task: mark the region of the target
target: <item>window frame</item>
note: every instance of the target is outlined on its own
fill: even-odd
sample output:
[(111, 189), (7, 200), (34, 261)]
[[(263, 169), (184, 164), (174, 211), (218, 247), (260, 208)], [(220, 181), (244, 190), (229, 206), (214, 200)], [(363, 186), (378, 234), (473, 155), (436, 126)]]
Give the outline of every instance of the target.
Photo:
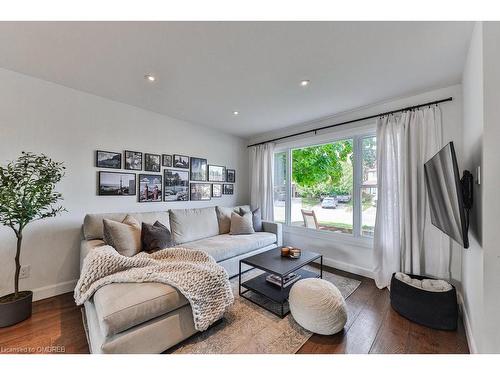
[[(358, 200), (360, 205), (359, 214), (359, 236), (363, 238), (374, 238), (371, 236), (364, 236), (362, 233), (362, 227), (363, 223), (362, 218), (362, 209), (361, 205), (362, 199), (362, 190), (365, 188), (377, 188), (377, 197), (378, 195), (378, 179), (376, 184), (368, 184), (363, 182), (363, 147), (362, 143), (364, 139), (369, 138), (376, 137), (376, 134), (372, 134), (370, 135), (366, 135), (360, 136), (358, 142), (359, 142), (358, 147), (360, 156), (359, 157), (360, 161), (359, 170), (359, 191), (357, 192), (358, 196)], [(377, 169), (378, 167), (378, 159), (377, 161)]]
[[(286, 152), (286, 160), (285, 215), (284, 231), (288, 233), (310, 236), (321, 239), (330, 240), (334, 238), (342, 242), (369, 247), (373, 245), (373, 237), (362, 235), (362, 221), (361, 192), (363, 187), (369, 187), (364, 185), (362, 179), (362, 139), (376, 136), (376, 124), (373, 122), (368, 122), (354, 128), (341, 130), (328, 133), (277, 144), (275, 147), (274, 154)], [(292, 151), (301, 148), (317, 146), (344, 140), (352, 138), (353, 144), (353, 192), (352, 196), (353, 202), (353, 230), (352, 234), (346, 233), (338, 233), (322, 230), (297, 226), (292, 226), (291, 221), (292, 161)]]

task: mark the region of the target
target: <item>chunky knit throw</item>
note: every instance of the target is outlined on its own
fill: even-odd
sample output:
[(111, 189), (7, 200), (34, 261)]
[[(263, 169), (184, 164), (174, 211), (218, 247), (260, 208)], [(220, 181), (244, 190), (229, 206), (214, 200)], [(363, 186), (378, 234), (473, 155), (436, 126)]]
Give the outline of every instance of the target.
[(229, 281), (228, 275), (224, 268), (216, 263), (214, 259), (205, 252), (178, 247), (161, 250), (152, 254), (140, 253), (132, 257), (121, 256), (112, 246), (103, 246), (93, 250), (84, 260), (81, 275), (75, 288), (74, 297), (77, 305), (81, 305), (91, 297), (101, 287), (110, 283), (139, 282), (157, 282), (167, 284), (176, 288), (187, 298), (191, 305), (195, 327), (198, 331), (204, 331), (212, 324), (221, 318), (226, 310), (233, 303), (234, 298)]

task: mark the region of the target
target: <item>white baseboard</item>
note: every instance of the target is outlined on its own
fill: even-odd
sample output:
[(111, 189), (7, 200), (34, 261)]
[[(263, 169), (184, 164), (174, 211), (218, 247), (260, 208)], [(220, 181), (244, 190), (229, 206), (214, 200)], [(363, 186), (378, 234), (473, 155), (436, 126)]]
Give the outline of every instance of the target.
[(33, 290), (33, 300), (36, 301), (73, 291), (76, 285), (77, 280), (73, 280), (38, 288)]
[(373, 279), (374, 278), (373, 271), (368, 269), (347, 263), (339, 261), (329, 258), (323, 257), (323, 264), (327, 266), (332, 267), (344, 271), (352, 273)]
[(469, 315), (467, 310), (465, 306), (464, 300), (462, 294), (458, 291), (458, 301), (460, 310), (462, 314), (463, 322), (470, 353), (473, 354), (478, 354), (477, 347), (472, 333), (472, 329)]

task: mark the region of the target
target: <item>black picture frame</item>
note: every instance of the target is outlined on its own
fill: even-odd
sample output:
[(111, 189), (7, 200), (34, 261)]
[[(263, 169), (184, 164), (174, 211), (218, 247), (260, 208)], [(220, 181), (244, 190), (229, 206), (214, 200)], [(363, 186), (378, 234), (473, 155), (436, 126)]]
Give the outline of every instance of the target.
[(211, 182), (225, 182), (226, 178), (226, 168), (225, 166), (213, 165), (208, 165), (208, 181)]
[(173, 157), (173, 168), (189, 169), (190, 167), (189, 160), (190, 160), (189, 156), (174, 154)]
[(162, 154), (162, 166), (165, 167), (171, 168), (173, 165), (173, 156), (170, 154)]
[(190, 192), (189, 188), (189, 171), (181, 169), (164, 169), (164, 176), (163, 199), (165, 202), (184, 201), (188, 201)]
[(143, 156), (142, 152), (133, 151), (129, 150), (125, 150), (124, 153), (124, 169), (128, 170), (132, 170), (141, 171), (142, 169), (142, 162)]
[(203, 182), (207, 181), (208, 168), (208, 164), (207, 159), (194, 157), (190, 157), (190, 180), (192, 181), (196, 181)]
[[(162, 191), (163, 185), (162, 175), (152, 174), (139, 174), (138, 187), (138, 200), (140, 203), (151, 202), (162, 202), (163, 195)], [(156, 190), (154, 186), (151, 190), (150, 188), (151, 185), (156, 185)]]
[(207, 183), (191, 183), (190, 186), (190, 200), (193, 201), (206, 201), (211, 200), (211, 195), (212, 191), (211, 184)]
[(144, 156), (144, 170), (148, 172), (157, 172), (157, 173), (161, 171), (161, 156), (158, 154), (145, 153)]
[(233, 195), (234, 193), (234, 185), (232, 184), (223, 184), (223, 189), (222, 194), (225, 195)]
[(96, 150), (95, 157), (95, 166), (99, 168), (116, 169), (121, 169), (122, 161), (122, 156), (121, 152), (116, 152), (100, 150)]
[(235, 183), (236, 175), (236, 171), (233, 169), (226, 169), (226, 182)]
[[(97, 191), (99, 196), (136, 196), (136, 173), (118, 172), (102, 171), (98, 171), (98, 180)], [(125, 176), (128, 182), (126, 187), (125, 184), (124, 180)], [(119, 179), (118, 175), (122, 175), (123, 179)]]
[(222, 196), (222, 184), (212, 184), (212, 198), (221, 198)]

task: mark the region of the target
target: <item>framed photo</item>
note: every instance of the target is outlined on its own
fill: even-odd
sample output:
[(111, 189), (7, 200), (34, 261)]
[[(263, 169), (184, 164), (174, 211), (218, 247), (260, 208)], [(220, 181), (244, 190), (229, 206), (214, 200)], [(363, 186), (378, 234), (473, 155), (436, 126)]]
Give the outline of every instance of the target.
[(162, 176), (160, 175), (139, 174), (139, 202), (162, 202)]
[(223, 184), (223, 194), (226, 195), (233, 195), (234, 193), (234, 185), (232, 184)]
[(127, 150), (124, 152), (125, 156), (125, 169), (130, 170), (142, 170), (142, 152), (130, 151)]
[(97, 150), (96, 153), (96, 167), (103, 168), (121, 169), (121, 153)]
[(156, 154), (153, 154), (145, 153), (145, 162), (144, 169), (145, 171), (154, 172), (160, 172), (161, 168), (160, 159), (160, 155)]
[(173, 160), (172, 155), (162, 154), (162, 166), (165, 167), (172, 167), (173, 163)]
[(189, 201), (189, 171), (169, 169), (164, 169), (164, 201), (168, 202), (171, 201)]
[(207, 159), (206, 159), (191, 157), (190, 160), (190, 172), (191, 170), (190, 179), (193, 181), (207, 181)]
[(107, 196), (132, 196), (136, 195), (136, 173), (109, 172), (103, 171), (99, 171), (98, 176), (98, 195)]
[(189, 158), (190, 157), (181, 155), (175, 154), (173, 156), (173, 166), (174, 168), (178, 168), (189, 169)]
[(218, 198), (222, 197), (222, 184), (212, 184), (212, 197), (214, 198)]
[(211, 198), (211, 184), (203, 183), (191, 183), (190, 186), (190, 199), (193, 201), (201, 201), (210, 200)]
[(235, 182), (235, 170), (233, 169), (227, 169), (226, 172), (226, 182), (236, 183)]
[(222, 166), (210, 165), (208, 167), (208, 181), (215, 182), (224, 182), (226, 177), (226, 168)]

